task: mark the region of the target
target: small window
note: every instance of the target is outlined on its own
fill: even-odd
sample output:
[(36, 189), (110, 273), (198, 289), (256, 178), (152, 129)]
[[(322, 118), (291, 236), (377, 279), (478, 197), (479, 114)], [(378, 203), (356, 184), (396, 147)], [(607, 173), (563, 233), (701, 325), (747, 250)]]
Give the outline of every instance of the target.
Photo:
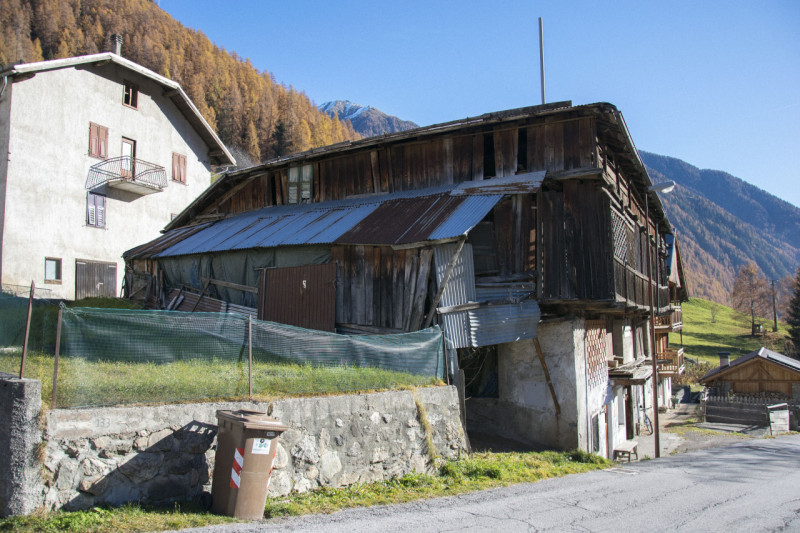
[(172, 156), (172, 177), (173, 181), (175, 181), (186, 184), (186, 156), (181, 154), (173, 153)]
[(123, 105), (136, 109), (138, 108), (138, 87), (130, 82), (126, 81), (123, 84)]
[(87, 195), (87, 225), (93, 227), (102, 228), (106, 227), (105, 211), (106, 205), (106, 198), (101, 195), (89, 192)]
[(288, 175), (288, 184), (287, 199), (289, 204), (308, 203), (312, 202), (313, 190), (313, 167), (310, 163), (302, 166), (289, 168)]
[(60, 258), (45, 258), (45, 283), (60, 284), (62, 279), (61, 260)]
[(90, 122), (90, 131), (89, 148), (88, 153), (90, 156), (104, 159), (108, 157), (108, 128)]

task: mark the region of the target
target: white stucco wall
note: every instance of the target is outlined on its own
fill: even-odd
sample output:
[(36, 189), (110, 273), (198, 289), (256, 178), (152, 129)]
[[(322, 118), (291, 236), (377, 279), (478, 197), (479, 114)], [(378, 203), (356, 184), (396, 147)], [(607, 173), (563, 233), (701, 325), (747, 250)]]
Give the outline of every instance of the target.
[[(1, 282), (5, 284), (29, 285), (32, 279), (39, 286), (50, 290), (50, 296), (71, 299), (75, 294), (75, 263), (77, 259), (117, 263), (117, 294), (121, 288), (124, 266), (121, 253), (158, 236), (161, 229), (210, 183), (210, 166), (207, 146), (170, 99), (163, 95), (164, 87), (111, 62), (101, 67), (68, 68), (38, 73), (32, 78), (14, 83), (12, 91), (7, 89), (0, 102), (0, 112), (10, 119), (9, 141), (0, 146), (7, 147), (7, 160), (4, 214), (2, 229)], [(106, 195), (106, 228), (100, 229), (86, 225), (86, 180), (90, 166), (102, 160), (88, 156), (90, 121), (109, 128), (108, 158), (121, 156), (122, 136), (136, 140), (136, 158), (163, 166), (166, 170), (168, 185), (164, 191), (144, 196), (104, 187), (94, 191)], [(62, 280), (60, 284), (44, 284), (44, 257), (60, 258), (62, 262)], [(187, 159), (187, 184), (172, 181), (172, 152), (184, 154)], [(139, 86), (138, 110), (122, 105), (123, 80), (129, 80)]]

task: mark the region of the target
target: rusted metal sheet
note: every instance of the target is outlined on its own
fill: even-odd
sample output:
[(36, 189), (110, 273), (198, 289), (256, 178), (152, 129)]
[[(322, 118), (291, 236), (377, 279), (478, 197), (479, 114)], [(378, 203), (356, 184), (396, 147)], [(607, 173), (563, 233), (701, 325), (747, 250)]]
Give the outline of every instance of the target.
[(442, 195), (410, 199), (395, 199), (383, 203), (350, 230), (336, 240), (338, 244), (401, 244), (425, 241), (433, 231), (440, 225), (463, 203), (463, 199)]
[(327, 264), (280, 268), (263, 269), (260, 278), (260, 284), (258, 315), (259, 319), (311, 329), (335, 332), (336, 263)]
[(470, 324), (471, 343), (473, 347), (487, 346), (536, 337), (538, 324), (541, 317), (541, 313), (538, 303), (534, 300), (527, 300), (517, 304), (502, 305), (483, 307), (468, 311)]

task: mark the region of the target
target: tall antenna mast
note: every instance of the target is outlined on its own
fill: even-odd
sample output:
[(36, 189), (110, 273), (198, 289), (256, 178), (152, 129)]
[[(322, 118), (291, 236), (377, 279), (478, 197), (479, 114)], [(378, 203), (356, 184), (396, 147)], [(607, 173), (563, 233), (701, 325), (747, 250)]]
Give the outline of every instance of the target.
[(541, 88), (541, 93), (542, 105), (546, 104), (545, 95), (545, 71), (544, 62), (543, 39), (543, 21), (542, 17), (539, 17), (539, 36), (540, 58), (540, 66)]

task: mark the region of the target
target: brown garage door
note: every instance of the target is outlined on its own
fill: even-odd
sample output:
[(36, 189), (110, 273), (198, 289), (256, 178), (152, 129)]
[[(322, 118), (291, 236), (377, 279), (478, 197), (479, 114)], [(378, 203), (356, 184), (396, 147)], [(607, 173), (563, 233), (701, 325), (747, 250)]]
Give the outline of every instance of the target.
[(260, 271), (259, 296), (258, 319), (287, 324), (305, 328), (333, 332), (335, 327), (336, 263), (283, 268), (272, 268)]
[(76, 260), (76, 282), (75, 299), (78, 300), (89, 297), (105, 296), (110, 297), (116, 296), (116, 263), (97, 262), (82, 260)]

